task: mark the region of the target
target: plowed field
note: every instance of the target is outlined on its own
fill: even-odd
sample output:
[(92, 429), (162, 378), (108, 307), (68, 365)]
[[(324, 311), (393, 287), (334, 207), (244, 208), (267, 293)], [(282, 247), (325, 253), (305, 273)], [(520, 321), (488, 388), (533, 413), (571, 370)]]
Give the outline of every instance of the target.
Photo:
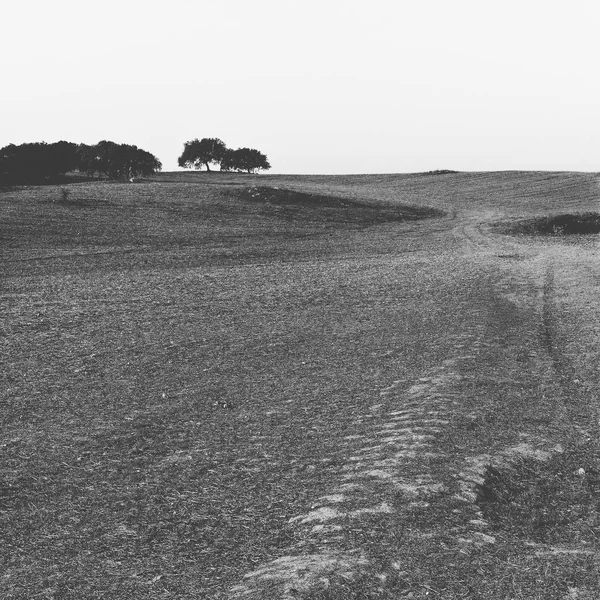
[(91, 182), (0, 191), (1, 278), (0, 515), (1, 598), (246, 599), (453, 598), (597, 598), (600, 594), (600, 457), (599, 452), (600, 266), (597, 235), (502, 235), (494, 224), (520, 218), (599, 210), (598, 178), (593, 174), (514, 172), (372, 176), (238, 176), (214, 174), (163, 174), (135, 184)]

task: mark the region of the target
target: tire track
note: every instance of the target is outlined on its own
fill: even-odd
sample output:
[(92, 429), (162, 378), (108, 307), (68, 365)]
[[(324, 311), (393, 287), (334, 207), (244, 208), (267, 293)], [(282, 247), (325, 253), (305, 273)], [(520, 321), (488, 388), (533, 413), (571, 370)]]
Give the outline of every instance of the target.
[[(455, 505), (451, 534), (459, 546), (480, 547), (497, 542), (476, 503), (489, 468), (510, 460), (516, 455), (547, 457), (534, 440), (484, 454), (456, 457), (452, 460), (440, 451), (440, 443), (454, 419), (469, 417), (464, 406), (465, 385), (480, 377), (487, 350), (501, 346), (503, 329), (512, 325), (504, 317), (494, 313), (494, 305), (485, 298), (503, 298), (531, 313), (538, 329), (532, 335), (553, 363), (559, 366), (561, 358), (554, 340), (552, 302), (554, 271), (544, 258), (537, 260), (538, 250), (512, 240), (496, 239), (481, 224), (471, 221), (457, 226), (452, 232), (467, 243), (470, 252), (465, 277), (464, 306), (472, 314), (466, 330), (451, 339), (449, 356), (417, 379), (392, 381), (379, 390), (370, 407), (354, 418), (352, 431), (340, 443), (340, 455), (343, 459), (333, 477), (328, 492), (315, 499), (305, 512), (291, 517), (288, 524), (298, 541), (281, 556), (246, 574), (241, 582), (232, 588), (228, 597), (255, 600), (269, 597), (289, 600), (320, 585), (336, 575), (349, 579), (376, 567), (361, 548), (347, 545), (351, 533), (362, 528), (384, 527), (390, 515), (416, 507), (426, 511), (430, 505), (447, 506), (445, 498)], [(507, 257), (523, 259), (517, 270), (500, 259)], [(498, 266), (498, 272), (489, 277), (490, 265)], [(498, 334), (490, 334), (490, 322), (498, 328)], [(479, 255), (470, 257), (474, 249)]]
[(599, 351), (598, 336), (599, 328), (597, 310), (600, 286), (598, 285), (597, 262), (594, 252), (586, 252), (585, 247), (565, 248), (560, 246), (551, 250), (546, 260), (546, 270), (543, 294), (543, 337), (562, 399), (565, 413), (572, 427), (585, 438), (590, 435), (597, 436), (600, 408), (596, 391), (598, 386), (597, 367)]
[[(460, 374), (462, 363), (471, 361), (485, 342), (482, 338), (485, 329), (475, 322), (471, 331), (462, 333), (455, 341), (456, 356), (445, 360), (416, 380), (408, 381), (400, 379), (380, 390), (375, 404), (354, 419), (355, 433), (347, 434), (341, 443), (341, 454), (347, 458), (339, 467), (328, 493), (315, 499), (307, 512), (290, 518), (289, 524), (299, 542), (284, 555), (245, 575), (242, 581), (231, 589), (228, 597), (256, 600), (269, 597), (291, 600), (299, 592), (307, 592), (336, 574), (350, 578), (372, 567), (369, 558), (358, 548), (348, 548), (344, 542), (352, 530), (373, 527), (373, 520), (383, 519), (398, 509), (394, 505), (400, 503), (405, 510), (413, 506), (426, 507), (437, 498), (449, 492), (447, 484), (438, 478), (432, 463), (446, 457), (437, 450), (439, 440), (461, 402), (462, 392), (460, 387), (466, 378)], [(472, 488), (477, 484), (467, 472), (461, 486), (460, 498), (467, 504), (473, 504)], [(476, 522), (480, 517), (474, 505), (469, 517)], [(474, 530), (473, 539), (484, 534)], [(304, 548), (318, 548), (318, 551), (306, 552)], [(465, 354), (465, 346), (469, 346), (470, 354)], [(367, 515), (368, 521), (361, 521)]]
[[(482, 252), (488, 254), (492, 254), (499, 258), (518, 260), (522, 260), (531, 257), (533, 253), (528, 245), (522, 243), (516, 239), (509, 236), (493, 233), (489, 224), (479, 218), (472, 218), (469, 220), (460, 222), (452, 231), (454, 235), (466, 245), (467, 250), (471, 253), (474, 251), (478, 253)], [(490, 221), (497, 217), (492, 213), (484, 215)]]
[(555, 277), (554, 268), (552, 264), (546, 266), (543, 288), (542, 313), (542, 335), (543, 345), (552, 362), (554, 370), (561, 380), (564, 373), (564, 362), (555, 339), (555, 328), (553, 310), (554, 283)]

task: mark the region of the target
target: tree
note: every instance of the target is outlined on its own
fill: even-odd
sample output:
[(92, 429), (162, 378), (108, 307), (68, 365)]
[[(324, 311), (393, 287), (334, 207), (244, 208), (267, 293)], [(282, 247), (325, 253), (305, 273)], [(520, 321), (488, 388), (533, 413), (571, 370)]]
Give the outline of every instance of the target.
[(93, 146), (80, 145), (78, 149), (79, 161), (79, 168), (90, 176), (103, 174), (112, 179), (129, 179), (135, 176), (144, 175), (150, 175), (162, 169), (162, 165), (158, 159), (150, 153), (133, 145), (115, 143), (111, 141), (104, 140)]
[(141, 149), (137, 149), (133, 160), (130, 166), (130, 173), (131, 177), (136, 176), (145, 176), (153, 174), (153, 173), (162, 169), (162, 163), (153, 155), (149, 152)]
[(226, 149), (224, 153), (220, 163), (220, 167), (221, 171), (226, 172), (233, 171), (238, 169), (239, 160), (237, 155), (237, 151), (232, 149)]
[(86, 173), (90, 176), (103, 174), (112, 179), (129, 178), (140, 175), (149, 175), (162, 168), (160, 161), (150, 153), (135, 146), (104, 140), (93, 146), (62, 141), (51, 144), (42, 143), (28, 143), (17, 146), (12, 144), (0, 149), (0, 183), (16, 184), (21, 183), (44, 183), (58, 180), (68, 172), (77, 169)]
[(97, 155), (96, 146), (84, 144), (80, 144), (77, 149), (78, 165), (79, 170), (86, 173), (88, 177), (93, 177), (97, 172), (100, 176), (99, 163), (99, 158)]
[(0, 149), (0, 179), (8, 183), (42, 183), (57, 180), (66, 173), (76, 168), (78, 163), (77, 152), (77, 145), (66, 141), (62, 141), (51, 144), (43, 142), (27, 143), (17, 146), (12, 144)]
[(267, 156), (255, 149), (245, 148), (239, 148), (236, 150), (227, 150), (225, 153), (221, 162), (221, 170), (228, 171), (234, 170), (238, 171), (245, 171), (249, 173), (255, 172), (259, 170), (266, 170), (270, 169), (270, 165), (267, 159)]
[(178, 159), (178, 165), (181, 167), (200, 169), (204, 164), (210, 173), (210, 164), (220, 164), (223, 157), (227, 150), (225, 143), (217, 138), (204, 138), (200, 140), (196, 139), (186, 142), (185, 141), (183, 153)]
[(48, 165), (47, 170), (51, 179), (65, 174), (76, 169), (78, 164), (77, 149), (77, 144), (65, 141), (60, 141), (55, 143), (47, 145), (47, 155)]

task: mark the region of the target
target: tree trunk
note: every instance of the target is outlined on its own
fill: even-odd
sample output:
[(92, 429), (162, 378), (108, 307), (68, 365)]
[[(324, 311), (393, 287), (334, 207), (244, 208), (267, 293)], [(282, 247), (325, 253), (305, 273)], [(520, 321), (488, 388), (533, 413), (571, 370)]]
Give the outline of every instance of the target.
[(209, 165), (208, 161), (206, 162), (205, 163), (208, 173), (209, 172), (211, 171)]

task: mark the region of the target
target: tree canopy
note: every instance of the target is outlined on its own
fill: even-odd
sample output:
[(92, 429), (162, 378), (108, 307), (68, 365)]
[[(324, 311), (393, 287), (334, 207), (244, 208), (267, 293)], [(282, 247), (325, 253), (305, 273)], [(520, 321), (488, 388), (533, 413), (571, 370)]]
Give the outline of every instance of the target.
[(255, 149), (247, 148), (239, 148), (235, 150), (227, 148), (224, 142), (217, 138), (204, 138), (200, 140), (196, 139), (185, 142), (183, 153), (178, 159), (178, 165), (182, 167), (199, 169), (204, 165), (209, 172), (211, 164), (219, 166), (221, 171), (234, 171), (252, 173), (261, 170), (267, 170), (271, 168), (266, 155)]
[(239, 148), (235, 150), (228, 149), (223, 158), (221, 164), (221, 171), (245, 171), (248, 173), (256, 172), (259, 170), (267, 170), (271, 168), (266, 155), (255, 149), (247, 148)]
[(207, 171), (210, 171), (210, 164), (219, 165), (227, 149), (225, 143), (217, 138), (204, 138), (200, 140), (196, 139), (186, 142), (185, 141), (183, 153), (178, 159), (178, 165), (181, 167), (200, 169), (202, 165), (206, 166)]
[(92, 177), (96, 173), (105, 175), (111, 179), (129, 178), (142, 175), (149, 175), (162, 169), (162, 164), (152, 154), (133, 145), (119, 144), (104, 140), (93, 146), (80, 145), (79, 149), (80, 163), (80, 169)]
[(133, 145), (121, 144), (104, 140), (95, 145), (78, 144), (62, 141), (50, 144), (42, 142), (17, 145), (11, 144), (0, 149), (0, 182), (12, 184), (27, 183), (43, 183), (57, 180), (68, 172), (78, 170), (86, 173), (90, 176), (106, 176), (112, 179), (127, 178), (142, 175), (149, 175), (163, 168), (160, 161), (150, 153)]
[(9, 183), (19, 183), (24, 182), (38, 183), (54, 179), (76, 168), (78, 161), (76, 144), (64, 141), (60, 141), (52, 144), (47, 144), (43, 142), (29, 143), (18, 145), (10, 144), (0, 149), (0, 180)]

